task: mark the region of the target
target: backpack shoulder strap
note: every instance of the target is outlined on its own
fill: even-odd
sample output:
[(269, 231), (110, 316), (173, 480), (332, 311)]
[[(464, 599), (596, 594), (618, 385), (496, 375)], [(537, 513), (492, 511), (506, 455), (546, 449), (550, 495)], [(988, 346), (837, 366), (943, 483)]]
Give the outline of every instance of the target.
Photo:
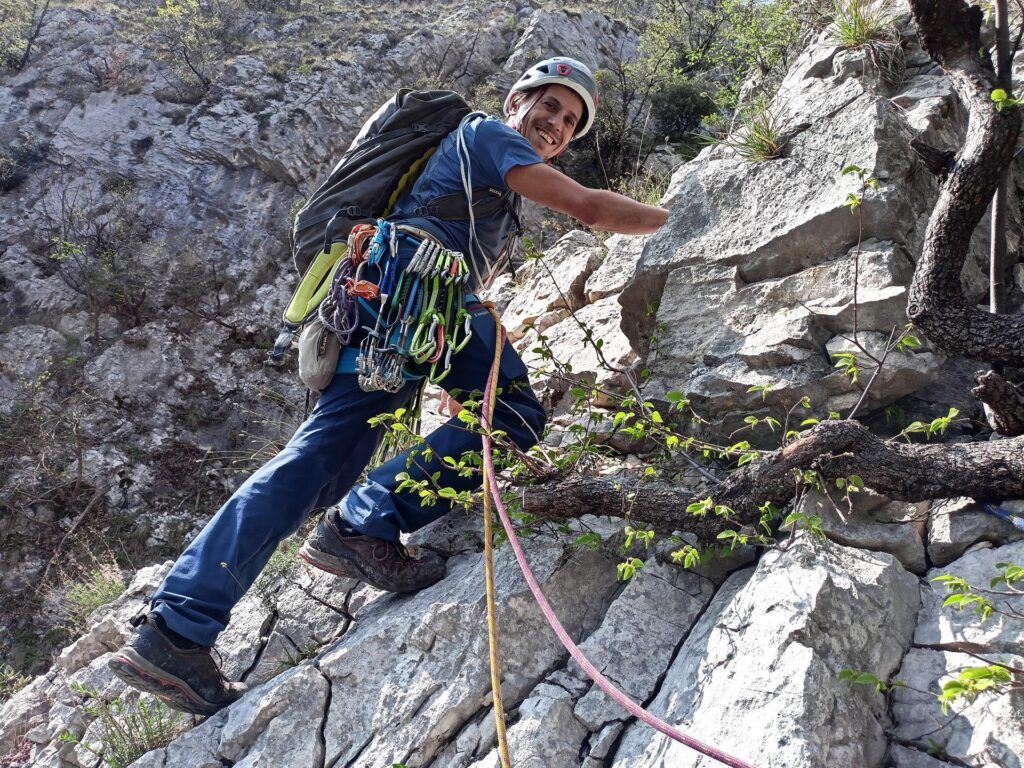
[[(415, 216), (430, 216), (450, 220), (465, 220), (469, 218), (469, 209), (465, 195), (461, 193), (452, 193), (432, 199), (426, 204), (414, 210)], [(510, 190), (504, 191), (489, 187), (473, 189), (473, 217), (483, 217), (490, 216), (504, 210), (515, 213), (515, 193)]]

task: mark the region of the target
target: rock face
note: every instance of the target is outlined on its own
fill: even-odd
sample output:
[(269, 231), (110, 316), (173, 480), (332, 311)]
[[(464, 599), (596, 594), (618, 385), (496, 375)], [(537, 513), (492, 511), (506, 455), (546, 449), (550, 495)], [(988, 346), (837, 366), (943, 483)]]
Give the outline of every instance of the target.
[[(677, 171), (665, 199), (673, 209), (667, 226), (649, 240), (621, 297), (624, 332), (636, 348), (645, 349), (652, 327), (662, 327), (649, 395), (659, 397), (669, 390), (686, 391), (705, 417), (722, 422), (726, 432), (743, 423), (734, 415), (758, 410), (763, 404), (788, 407), (808, 395), (817, 414), (835, 410), (845, 416), (857, 402), (874, 366), (852, 343), (853, 336), (875, 360), (892, 332), (904, 328), (906, 292), (938, 186), (909, 143), (917, 137), (940, 149), (956, 149), (963, 126), (955, 97), (940, 71), (922, 54), (913, 28), (904, 34), (908, 76), (895, 90), (874, 79), (861, 57), (832, 43), (828, 31), (805, 51), (790, 70), (769, 109), (792, 135), (781, 158), (749, 164), (725, 147), (709, 148)], [(924, 348), (909, 354), (890, 354), (866, 401), (869, 408), (881, 407), (926, 384), (935, 377), (943, 357)], [(975, 248), (963, 275), (970, 294), (980, 298), (984, 283), (978, 279), (986, 248), (984, 226), (975, 233)], [(856, 383), (833, 367), (836, 353), (853, 351), (860, 360), (862, 372)], [(858, 175), (839, 172), (851, 164), (877, 179), (877, 190), (862, 189)], [(852, 192), (864, 200), (853, 212), (846, 204)], [(750, 386), (772, 385), (764, 400)], [(654, 319), (644, 308), (658, 306)]]
[[(1021, 747), (1013, 697), (987, 695), (986, 705), (954, 703), (955, 718), (941, 718), (933, 694), (947, 677), (978, 662), (963, 649), (990, 647), (989, 662), (1020, 666), (1024, 625), (1008, 621), (987, 629), (969, 617), (938, 610), (935, 583), (918, 580), (890, 554), (846, 547), (802, 533), (788, 547), (765, 554), (753, 568), (740, 562), (702, 575), (654, 561), (624, 588), (617, 585), (608, 552), (572, 551), (544, 536), (529, 541), (528, 552), (535, 574), (567, 629), (595, 665), (631, 698), (689, 734), (760, 766), (923, 766), (935, 725), (943, 722), (944, 753), (962, 764), (1011, 766)], [(242, 700), (138, 761), (140, 766), (245, 764), (295, 766), (344, 764), (366, 766), (498, 766), (486, 657), (482, 573), (475, 519), (456, 516), (417, 533), (417, 541), (448, 554), (449, 575), (440, 583), (411, 597), (392, 596), (291, 565), (257, 584), (240, 605), (220, 643), (225, 672), (254, 686)], [(496, 558), (504, 701), (510, 715), (509, 742), (516, 766), (618, 767), (705, 765), (707, 760), (629, 718), (571, 662), (542, 619), (507, 547)], [(29, 740), (32, 765), (79, 766), (88, 753), (56, 739), (67, 731), (100, 749), (104, 734), (82, 707), (81, 683), (104, 700), (134, 701), (106, 667), (110, 648), (126, 635), (125, 618), (143, 607), (143, 596), (163, 574), (166, 566), (142, 572), (116, 606), (98, 612), (91, 631), (63, 654), (52, 672), (24, 689), (0, 710), (4, 747)], [(1021, 544), (969, 553), (944, 570), (983, 583), (998, 561), (1022, 562)], [(849, 687), (838, 678), (847, 668), (906, 683), (885, 697), (870, 686)]]
[[(106, 10), (56, 10), (31, 67), (0, 82), (0, 139), (21, 157), (42, 153), (0, 197), (0, 417), (17, 429), (36, 398), (85, 397), (94, 408), (78, 420), (49, 422), (25, 443), (72, 445), (83, 434), (96, 442), (64, 451), (52, 471), (81, 481), (108, 517), (104, 534), (133, 525), (151, 545), (177, 550), (239, 479), (209, 452), (238, 451), (258, 461), (299, 419), (285, 403), (301, 400), (291, 372), (262, 365), (274, 318), (288, 298), (287, 214), (346, 145), (385, 84), (421, 85), (424, 71), (463, 90), (505, 89), (528, 61), (550, 53), (572, 54), (595, 66), (634, 56), (637, 39), (626, 26), (599, 13), (472, 0), (442, 13), (414, 2), (336, 57), (284, 71), (252, 51), (232, 57), (205, 96), (188, 101), (167, 91), (170, 70), (118, 36), (120, 17)], [(791, 136), (782, 158), (750, 165), (722, 146), (678, 168), (664, 201), (673, 209), (666, 229), (647, 238), (568, 232), (501, 297), (506, 325), (552, 415), (549, 446), (565, 445), (585, 420), (598, 442), (622, 452), (641, 450), (604, 409), (637, 381), (653, 401), (682, 390), (712, 428), (730, 429), (809, 396), (809, 416), (853, 409), (892, 330), (903, 328), (906, 292), (937, 186), (910, 141), (953, 150), (962, 138), (964, 112), (908, 26), (903, 37), (908, 76), (898, 85), (885, 84), (865, 52), (843, 50), (822, 36), (796, 61), (773, 105)], [(585, 517), (565, 531), (534, 533), (526, 543), (533, 570), (567, 630), (595, 665), (631, 699), (695, 737), (763, 768), (1006, 766), (1021, 768), (1020, 696), (995, 687), (942, 713), (936, 697), (949, 679), (980, 663), (1024, 669), (1024, 604), (1019, 594), (1000, 595), (993, 618), (948, 609), (938, 575), (953, 574), (984, 590), (1003, 562), (1024, 565), (1022, 536), (968, 500), (910, 506), (861, 492), (836, 506), (813, 490), (793, 510), (823, 533), (783, 532), (776, 547), (685, 570), (665, 556), (673, 546), (624, 551), (620, 524)], [(236, 609), (216, 648), (226, 677), (250, 684), (246, 697), (211, 718), (176, 720), (177, 736), (132, 763), (147, 768), (244, 766), (390, 768), (499, 768), (486, 635), (479, 517), (455, 514), (412, 537), (447, 557), (447, 578), (418, 594), (396, 596), (305, 568), (288, 541)], [(496, 553), (503, 701), (516, 768), (684, 768), (713, 762), (634, 721), (591, 682), (549, 631), (507, 546)], [(87, 618), (88, 629), (41, 674), (0, 705), (0, 763), (5, 767), (96, 768), (110, 748), (99, 709), (156, 706), (112, 676), (107, 664), (169, 565), (139, 569), (124, 595)], [(945, 358), (925, 341), (921, 348), (889, 354), (862, 411), (898, 402), (922, 409), (951, 403), (943, 388), (962, 383), (971, 362)], [(132, 258), (114, 271), (153, 277), (114, 299), (83, 291), (72, 240), (97, 231), (134, 231)], [(47, 566), (39, 545), (8, 553), (7, 538), (71, 528), (42, 502), (1, 520), (0, 583), (8, 594), (30, 591)], [(364, 9), (255, 23), (253, 39), (299, 41), (314, 27), (357, 28)], [(132, 84), (80, 83), (91, 61), (132, 61)], [(42, 465), (16, 456), (0, 483), (6, 502)], [(962, 279), (971, 297), (982, 296), (983, 227)], [(633, 456), (598, 467), (631, 481), (646, 462)], [(632, 581), (617, 581), (615, 563), (633, 555), (646, 562)], [(7, 609), (0, 611), (0, 651), (21, 617)], [(864, 369), (856, 382), (833, 366), (845, 352)], [(874, 191), (840, 170), (858, 164), (879, 181)], [(843, 683), (845, 670), (873, 675), (881, 687)], [(54, 220), (72, 201), (85, 211), (80, 220)], [(452, 50), (480, 67), (450, 68)], [(856, 212), (846, 205), (850, 192), (864, 195)]]

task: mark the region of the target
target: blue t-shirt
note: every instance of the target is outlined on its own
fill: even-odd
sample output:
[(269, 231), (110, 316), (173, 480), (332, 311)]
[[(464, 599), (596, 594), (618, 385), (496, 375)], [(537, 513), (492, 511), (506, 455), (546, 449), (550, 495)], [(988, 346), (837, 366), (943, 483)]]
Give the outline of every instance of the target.
[[(449, 249), (460, 252), (473, 259), (476, 273), (483, 279), (491, 272), (508, 237), (516, 225), (514, 217), (505, 210), (476, 219), (476, 237), (482, 253), (470, 248), (470, 222), (466, 220), (445, 220), (434, 216), (416, 217), (415, 211), (435, 199), (453, 193), (464, 194), (456, 137), (455, 132), (444, 139), (409, 192), (399, 199), (389, 220), (411, 224), (431, 233)], [(529, 165), (544, 162), (523, 136), (497, 119), (488, 117), (471, 120), (462, 129), (470, 159), (471, 189), (486, 187), (502, 192), (508, 189), (504, 178), (512, 167)]]

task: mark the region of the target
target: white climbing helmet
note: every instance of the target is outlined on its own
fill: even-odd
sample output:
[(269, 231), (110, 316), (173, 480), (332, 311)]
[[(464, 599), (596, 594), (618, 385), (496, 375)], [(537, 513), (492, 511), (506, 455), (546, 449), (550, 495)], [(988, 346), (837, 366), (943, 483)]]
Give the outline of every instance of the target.
[(598, 99), (597, 85), (591, 70), (580, 61), (566, 57), (552, 57), (530, 67), (512, 87), (504, 102), (503, 111), (506, 117), (510, 114), (512, 95), (518, 91), (528, 91), (549, 84), (558, 84), (569, 88), (579, 95), (584, 105), (584, 113), (574, 133), (573, 140), (580, 138), (588, 132), (593, 125)]

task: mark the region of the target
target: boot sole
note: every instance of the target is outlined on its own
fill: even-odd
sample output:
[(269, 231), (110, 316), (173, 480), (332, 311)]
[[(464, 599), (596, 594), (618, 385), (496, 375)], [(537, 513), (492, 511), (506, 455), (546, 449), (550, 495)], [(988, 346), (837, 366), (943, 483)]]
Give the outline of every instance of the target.
[(322, 552), (311, 547), (306, 542), (300, 549), (298, 554), (303, 560), (316, 568), (336, 576), (356, 579), (382, 591), (403, 594), (416, 592), (430, 586), (444, 577), (443, 573), (436, 579), (428, 583), (401, 588), (386, 585), (365, 572), (360, 568), (355, 560), (341, 558)]
[(172, 708), (192, 714), (210, 716), (222, 708), (206, 700), (198, 694), (184, 681), (159, 669), (147, 661), (131, 648), (118, 651), (108, 665), (112, 672), (120, 679), (132, 687), (151, 693)]

